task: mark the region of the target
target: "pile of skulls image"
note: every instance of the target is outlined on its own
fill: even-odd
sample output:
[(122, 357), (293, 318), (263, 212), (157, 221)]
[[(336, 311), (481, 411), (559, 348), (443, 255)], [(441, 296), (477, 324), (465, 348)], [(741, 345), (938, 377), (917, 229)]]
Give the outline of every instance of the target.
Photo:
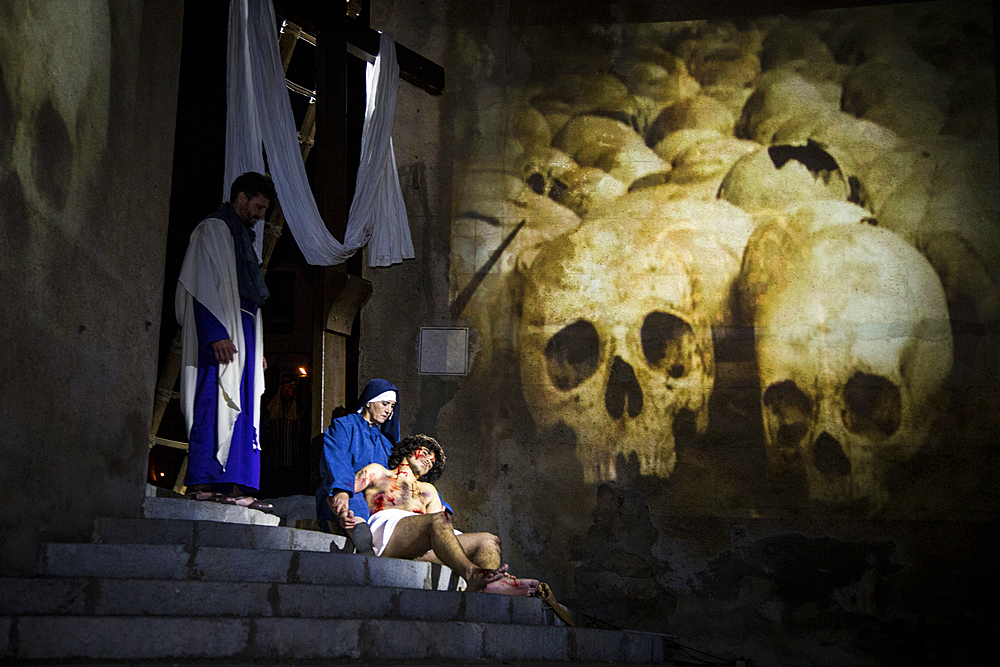
[(960, 19), (944, 4), (929, 3), (753, 20), (627, 25), (604, 28), (595, 39), (582, 40), (576, 60), (534, 41), (540, 72), (504, 123), (505, 152), (497, 167), (469, 170), (461, 213), (453, 225), (453, 281), (457, 292), (476, 270), (493, 277), (463, 311), (494, 345), (510, 345), (519, 360), (521, 391), (537, 425), (570, 427), (587, 483), (617, 479), (621, 459), (636, 461), (641, 474), (667, 478), (678, 460), (673, 429), (682, 410), (692, 413), (699, 434), (709, 425), (708, 403), (715, 383), (713, 327), (753, 327), (766, 458), (774, 476), (793, 471), (806, 478), (810, 498), (836, 503), (866, 500), (876, 507), (886, 501), (885, 475), (923, 449), (944, 406), (954, 357), (950, 320), (995, 321), (1000, 315), (1000, 190), (997, 157), (996, 89), (992, 53), (966, 43), (970, 24), (992, 37), (992, 18), (973, 13)]

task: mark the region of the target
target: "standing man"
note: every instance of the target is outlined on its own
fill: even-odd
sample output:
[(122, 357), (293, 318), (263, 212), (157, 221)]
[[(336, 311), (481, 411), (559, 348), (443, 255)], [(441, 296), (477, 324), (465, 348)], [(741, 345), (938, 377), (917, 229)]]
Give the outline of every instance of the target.
[(259, 420), (260, 398), (264, 390), (262, 324), (259, 309), (269, 296), (254, 247), (254, 224), (263, 218), (275, 196), (272, 182), (260, 173), (248, 172), (238, 177), (231, 186), (229, 202), (222, 203), (214, 214), (194, 228), (180, 274), (175, 300), (176, 316), (182, 327), (181, 403), (189, 436), (189, 461), (185, 483), (189, 489), (189, 497), (262, 509), (272, 508), (246, 494), (259, 488), (260, 469)]

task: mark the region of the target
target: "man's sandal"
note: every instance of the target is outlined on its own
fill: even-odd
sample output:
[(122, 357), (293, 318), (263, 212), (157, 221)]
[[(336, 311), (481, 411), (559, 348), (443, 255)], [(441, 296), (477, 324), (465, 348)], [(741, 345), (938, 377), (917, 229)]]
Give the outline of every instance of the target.
[(221, 497), (214, 500), (223, 504), (230, 504), (257, 510), (269, 510), (273, 509), (273, 504), (262, 502), (250, 496), (241, 496), (231, 497), (222, 495)]
[(212, 491), (191, 491), (183, 496), (187, 499), (201, 501), (208, 501), (219, 502), (219, 497), (225, 497), (224, 494)]

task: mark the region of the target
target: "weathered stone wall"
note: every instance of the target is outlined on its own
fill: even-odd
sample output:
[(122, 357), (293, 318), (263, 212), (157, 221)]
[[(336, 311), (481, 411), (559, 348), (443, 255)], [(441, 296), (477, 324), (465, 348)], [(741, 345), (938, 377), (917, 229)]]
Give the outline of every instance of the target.
[(73, 541), (87, 538), (94, 516), (138, 516), (146, 476), (148, 432), (153, 402), (181, 34), (182, 3), (82, 0), (63, 3), (6, 3), (0, 14), (0, 79), (0, 330), (4, 342), (0, 354), (0, 440), (0, 569), (4, 574), (33, 569), (39, 538)]
[[(418, 259), (366, 273), (376, 290), (362, 312), (361, 381), (385, 376), (400, 386), (403, 430), (438, 436), (450, 459), (438, 486), (457, 510), (460, 528), (498, 532), (513, 570), (548, 581), (562, 601), (603, 621), (678, 635), (681, 642), (726, 658), (744, 654), (759, 664), (886, 664), (933, 655), (983, 660), (981, 639), (998, 623), (987, 590), (995, 590), (997, 437), (996, 265), (998, 202), (995, 64), (991, 11), (973, 2), (960, 13), (943, 5), (687, 24), (562, 24), (529, 3), (381, 3), (372, 8), (372, 25), (447, 68), (447, 92), (437, 99), (401, 83), (394, 141)], [(470, 374), (460, 378), (417, 375), (419, 326), (470, 326)], [(790, 326), (831, 335), (799, 358), (790, 351)], [(674, 280), (689, 289), (687, 311), (655, 289)], [(744, 177), (722, 183), (742, 156)], [(696, 375), (682, 402), (677, 388)]]

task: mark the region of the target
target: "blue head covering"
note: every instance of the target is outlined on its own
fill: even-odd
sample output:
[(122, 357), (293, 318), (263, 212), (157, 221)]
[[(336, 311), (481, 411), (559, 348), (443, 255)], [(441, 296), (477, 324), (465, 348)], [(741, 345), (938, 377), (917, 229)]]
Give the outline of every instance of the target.
[(380, 429), (383, 435), (395, 446), (400, 439), (400, 427), (398, 418), (399, 410), (399, 391), (397, 387), (387, 380), (381, 379), (371, 379), (363, 390), (354, 411), (360, 411), (374, 398), (387, 391), (396, 391), (396, 408)]

